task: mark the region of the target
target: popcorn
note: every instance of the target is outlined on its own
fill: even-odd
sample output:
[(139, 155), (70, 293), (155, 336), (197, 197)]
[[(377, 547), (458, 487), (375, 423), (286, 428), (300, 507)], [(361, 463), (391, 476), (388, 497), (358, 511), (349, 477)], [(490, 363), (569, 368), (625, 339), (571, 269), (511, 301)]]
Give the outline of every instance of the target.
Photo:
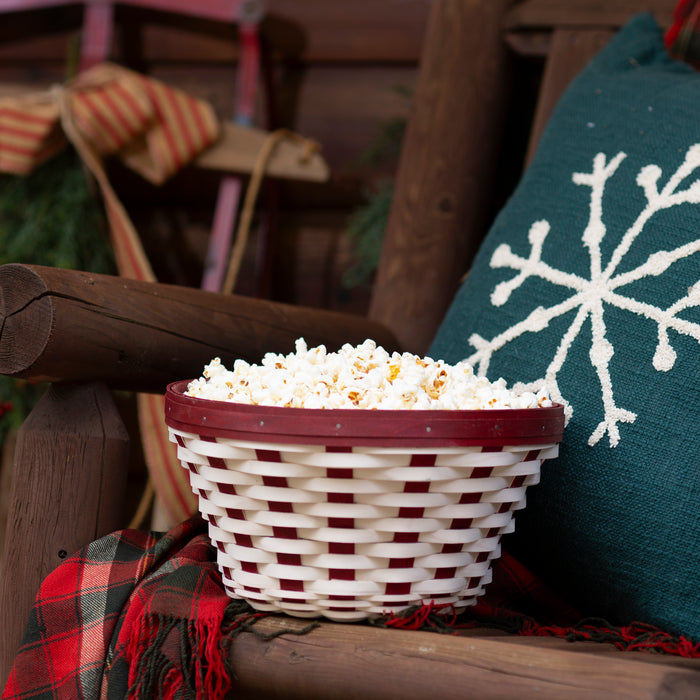
[(390, 353), (370, 339), (357, 346), (346, 344), (336, 353), (328, 352), (323, 344), (309, 349), (304, 339), (299, 337), (295, 344), (295, 352), (287, 355), (267, 353), (259, 366), (236, 359), (232, 370), (227, 370), (218, 357), (204, 367), (203, 376), (190, 382), (186, 394), (193, 397), (257, 405), (323, 409), (353, 408), (368, 409), (453, 410), (511, 408), (532, 408), (553, 405), (546, 391), (517, 393), (508, 389), (503, 378), (494, 382), (474, 374), (472, 366), (464, 360), (454, 365), (409, 353)]

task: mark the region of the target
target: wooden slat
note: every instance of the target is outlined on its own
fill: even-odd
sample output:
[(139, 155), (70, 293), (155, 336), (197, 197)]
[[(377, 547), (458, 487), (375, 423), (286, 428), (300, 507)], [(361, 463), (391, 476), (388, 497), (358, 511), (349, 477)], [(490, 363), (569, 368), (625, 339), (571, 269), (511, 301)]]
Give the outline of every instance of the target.
[(122, 278), (53, 268), (10, 264), (0, 267), (0, 373), (40, 381), (103, 381), (113, 387), (137, 391), (163, 393), (168, 382), (199, 376), (204, 365), (217, 355), (230, 365), (236, 357), (258, 363), (266, 352), (293, 352), (295, 338), (304, 337), (309, 345), (324, 344), (334, 351), (347, 342), (357, 344), (371, 337), (390, 351), (399, 347), (388, 330), (360, 316), (295, 306), (236, 295), (227, 296), (174, 285), (152, 284)]
[[(306, 62), (348, 61), (397, 62), (416, 62), (420, 55), (425, 26), (430, 6), (430, 0), (409, 0), (403, 3), (392, 0), (359, 0), (355, 2), (330, 2), (324, 0), (268, 0), (263, 30), (275, 54), (294, 58)], [(228, 61), (235, 56), (235, 45), (225, 41), (206, 44), (201, 37), (182, 31), (174, 31), (152, 24), (144, 28), (144, 35), (147, 39), (145, 57), (149, 60), (222, 60), (226, 56)]]
[[(266, 642), (247, 632), (237, 636), (233, 642), (230, 658), (236, 678), (230, 697), (240, 700), (264, 700), (268, 698), (291, 700), (419, 700), (437, 697), (441, 700), (535, 698), (539, 700), (589, 698), (640, 700), (655, 698), (690, 699), (700, 697), (700, 661), (691, 668), (673, 663), (645, 663), (645, 653), (586, 653), (562, 640), (548, 640), (548, 644), (511, 643), (507, 637), (479, 636), (460, 637), (424, 632), (381, 629), (362, 625), (325, 623), (302, 636), (285, 635)], [(281, 616), (264, 619), (255, 626), (261, 632), (269, 633), (300, 626), (297, 621)]]
[(501, 37), (501, 25), (508, 0), (495, 0), (479, 3), (456, 0), (442, 0), (433, 4), (414, 99), (414, 106), (405, 135), (392, 206), (370, 309), (370, 316), (393, 329), (405, 349), (418, 354), (425, 353), (453, 296), (460, 277), (468, 267), (481, 239), (485, 225), (484, 199), (489, 196), (502, 125), (506, 67), (506, 49)]
[(0, 630), (0, 686), (4, 685), (41, 581), (67, 556), (86, 544), (123, 526), (124, 509), (123, 505), (129, 449), (129, 438), (110, 394), (103, 385), (75, 385), (50, 388), (25, 421), (17, 438), (9, 512), (0, 580), (0, 609), (3, 615)]
[[(268, 0), (263, 30), (269, 40), (275, 55), (310, 62), (369, 62), (415, 63), (419, 60), (431, 0), (358, 0), (354, 2), (329, 2), (325, 0)], [(128, 26), (143, 21), (143, 58), (150, 63), (159, 62), (229, 63), (237, 59), (236, 28), (196, 17), (171, 15), (116, 4), (115, 16), (118, 26), (123, 20)], [(28, 60), (34, 62), (44, 60), (64, 61), (66, 53), (66, 42), (80, 28), (81, 14), (71, 7), (67, 10), (52, 8), (40, 11), (0, 16), (0, 61)], [(45, 36), (35, 40), (38, 28)], [(61, 17), (65, 13), (71, 24)]]
[(641, 12), (651, 12), (663, 28), (671, 23), (672, 12), (678, 0), (606, 0), (599, 2), (588, 0), (523, 0), (516, 3), (506, 17), (505, 26), (508, 30), (520, 30), (534, 28), (571, 27), (609, 27), (616, 28), (625, 24), (632, 15)]
[[(231, 122), (222, 122), (220, 140), (196, 158), (192, 165), (198, 167), (238, 173), (251, 173), (256, 165), (261, 151), (270, 133), (260, 129), (240, 126)], [(280, 178), (319, 182), (327, 181), (330, 173), (328, 166), (321, 154), (321, 144), (316, 141), (317, 151), (313, 144), (289, 138), (278, 143), (266, 165), (265, 171), (268, 176)]]
[(526, 158), (526, 163), (530, 162), (535, 152), (542, 133), (559, 99), (571, 81), (583, 69), (593, 56), (609, 42), (613, 35), (613, 30), (597, 29), (556, 29), (553, 33), (550, 51), (546, 64), (538, 99), (537, 107), (531, 131)]

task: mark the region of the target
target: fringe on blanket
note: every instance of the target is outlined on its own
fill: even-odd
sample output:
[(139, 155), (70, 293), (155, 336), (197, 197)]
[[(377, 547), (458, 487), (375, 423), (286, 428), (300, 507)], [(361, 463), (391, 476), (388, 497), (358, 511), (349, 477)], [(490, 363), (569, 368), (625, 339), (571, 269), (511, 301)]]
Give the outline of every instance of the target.
[(685, 658), (700, 658), (700, 643), (681, 635), (676, 636), (647, 623), (635, 622), (622, 626), (615, 626), (601, 618), (585, 618), (572, 626), (543, 625), (528, 616), (478, 603), (473, 609), (458, 613), (454, 606), (429, 604), (412, 608), (400, 614), (394, 614), (372, 621), (373, 625), (392, 628), (429, 631), (452, 634), (458, 634), (459, 630), (483, 627), (497, 629), (507, 633), (523, 636), (558, 637), (570, 642), (587, 641), (613, 644), (617, 649), (625, 651), (642, 650), (679, 656)]

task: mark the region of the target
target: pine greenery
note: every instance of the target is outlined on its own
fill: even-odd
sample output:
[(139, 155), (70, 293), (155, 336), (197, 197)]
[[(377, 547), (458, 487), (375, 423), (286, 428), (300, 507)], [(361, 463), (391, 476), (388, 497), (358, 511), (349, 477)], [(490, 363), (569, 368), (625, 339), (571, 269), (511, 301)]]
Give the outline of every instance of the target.
[[(28, 176), (0, 175), (0, 264), (15, 263), (33, 264), (101, 273), (114, 274), (116, 269), (109, 241), (105, 217), (100, 200), (92, 190), (81, 162), (74, 150), (68, 149), (39, 166)], [(0, 375), (0, 443), (10, 429), (17, 429), (46, 388), (42, 386)]]

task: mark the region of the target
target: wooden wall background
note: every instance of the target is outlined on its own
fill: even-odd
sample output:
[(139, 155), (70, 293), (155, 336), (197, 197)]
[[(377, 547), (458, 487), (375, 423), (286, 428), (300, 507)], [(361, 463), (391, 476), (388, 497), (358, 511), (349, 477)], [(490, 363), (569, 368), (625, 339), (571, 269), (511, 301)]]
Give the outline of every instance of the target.
[[(379, 182), (393, 178), (395, 161), (368, 164), (361, 161), (389, 122), (408, 118), (411, 92), (415, 83), (430, 0), (268, 0), (262, 32), (268, 51), (274, 106), (260, 98), (255, 125), (285, 127), (318, 141), (332, 173), (328, 183), (280, 182), (273, 192), (278, 197), (276, 230), (267, 295), (287, 302), (364, 313), (369, 305), (370, 284), (348, 289), (343, 283), (343, 274), (353, 262), (353, 250), (346, 234), (349, 216), (365, 201), (365, 193)], [(236, 27), (156, 12), (117, 6), (113, 59), (210, 101), (222, 120), (233, 117), (238, 40)], [(113, 184), (138, 229), (159, 280), (199, 287), (220, 175), (183, 170), (163, 187), (152, 186), (114, 162), (109, 168)], [(34, 89), (40, 90), (65, 80), (76, 60), (83, 9), (78, 3), (66, 7), (0, 14), (0, 92)], [(0, 466), (0, 556), (2, 549), (12, 455), (12, 439), (7, 439)], [(132, 468), (128, 508), (134, 512), (146, 477), (139, 441), (132, 440)], [(257, 242), (253, 233), (236, 292), (255, 294), (255, 281), (252, 274)], [(120, 409), (132, 435), (138, 434), (132, 398), (118, 397)], [(259, 211), (266, 211), (266, 192), (262, 192)], [(274, 112), (275, 124), (269, 122), (269, 111)]]
[[(368, 188), (393, 175), (394, 162), (367, 165), (359, 162), (389, 121), (407, 118), (411, 100), (400, 93), (413, 90), (430, 0), (356, 0), (352, 3), (322, 0), (269, 0), (263, 31), (270, 59), (276, 123), (319, 141), (332, 173), (331, 180), (324, 184), (280, 183), (276, 234), (269, 296), (295, 303), (364, 312), (368, 302), (368, 287), (345, 289), (341, 278), (353, 258), (345, 232), (349, 215), (361, 204)], [(238, 30), (233, 26), (120, 6), (116, 12), (117, 27), (113, 55), (114, 59), (211, 101), (221, 119), (232, 117)], [(198, 286), (219, 176), (185, 171), (159, 189), (112, 165), (112, 179), (145, 242), (152, 263), (160, 280)], [(0, 15), (0, 83), (44, 86), (62, 80), (75, 53), (82, 9), (77, 5)], [(268, 104), (260, 99), (257, 124), (267, 125)], [(253, 282), (244, 276), (237, 291), (253, 293)], [(254, 255), (255, 239), (248, 248)]]
[[(350, 216), (364, 203), (367, 190), (394, 177), (396, 162), (366, 163), (361, 160), (391, 121), (408, 119), (431, 0), (269, 0), (262, 30), (269, 52), (274, 101), (275, 126), (290, 128), (319, 142), (332, 174), (326, 183), (278, 182), (277, 230), (274, 243), (268, 296), (287, 302), (365, 314), (369, 305), (370, 283), (350, 288), (343, 284), (344, 272), (353, 264), (353, 250), (346, 232)], [(233, 117), (235, 76), (237, 61), (237, 27), (120, 6), (117, 10), (113, 59), (211, 101), (222, 120)], [(112, 181), (140, 233), (159, 280), (199, 287), (220, 175), (183, 170), (163, 187), (152, 186), (113, 162), (109, 167)], [(78, 5), (0, 15), (0, 91), (30, 88), (40, 90), (65, 79), (76, 56), (83, 9)], [(541, 78), (542, 52), (532, 52), (532, 60), (513, 62), (514, 104), (506, 125), (506, 142), (492, 204), (494, 214), (515, 185), (521, 170), (537, 81)], [(129, 508), (135, 507), (145, 476), (140, 446), (132, 440), (134, 470)], [(252, 237), (237, 292), (255, 294), (255, 281), (251, 275), (257, 242)], [(125, 398), (119, 406), (132, 435), (136, 434), (133, 402)], [(260, 99), (256, 124), (267, 126), (268, 104)], [(3, 497), (6, 490), (0, 482), (0, 549), (3, 541)], [(264, 212), (264, 192), (260, 204)]]

